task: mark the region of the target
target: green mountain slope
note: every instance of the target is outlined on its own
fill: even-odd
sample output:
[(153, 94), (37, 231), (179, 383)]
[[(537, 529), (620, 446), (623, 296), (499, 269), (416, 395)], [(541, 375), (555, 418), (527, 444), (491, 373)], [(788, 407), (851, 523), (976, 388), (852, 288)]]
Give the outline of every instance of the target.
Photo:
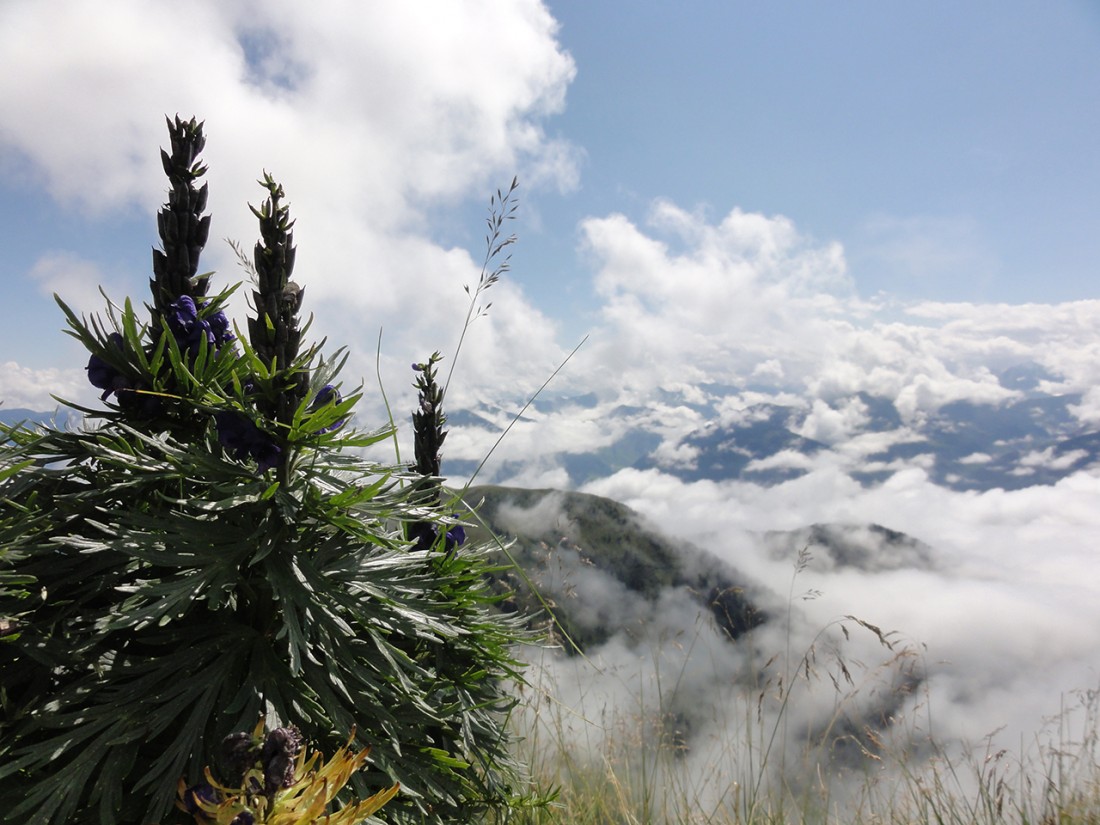
[[(494, 583), (501, 593), (511, 594), (504, 603), (507, 609), (522, 609), (539, 613), (571, 652), (602, 643), (619, 630), (643, 634), (645, 617), (660, 609), (659, 600), (670, 590), (682, 591), (710, 613), (731, 641), (766, 620), (766, 614), (755, 605), (748, 582), (734, 568), (694, 548), (680, 546), (646, 526), (632, 509), (609, 499), (583, 493), (476, 485), (465, 493), (464, 502), (477, 513), (473, 520), (484, 525), (470, 530), (473, 539), (488, 540), (494, 534), (512, 542), (507, 551), (535, 586), (537, 596), (515, 569), (503, 569)], [(510, 562), (502, 549), (501, 564)]]

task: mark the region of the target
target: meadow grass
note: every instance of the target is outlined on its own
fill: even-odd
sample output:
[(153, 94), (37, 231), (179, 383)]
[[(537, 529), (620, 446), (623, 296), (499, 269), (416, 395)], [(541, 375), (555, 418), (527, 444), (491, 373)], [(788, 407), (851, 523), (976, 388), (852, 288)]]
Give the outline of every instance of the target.
[[(517, 825), (772, 825), (776, 823), (843, 823), (903, 825), (1097, 825), (1100, 821), (1100, 765), (1097, 755), (1100, 690), (1074, 693), (1034, 740), (1013, 749), (994, 746), (994, 735), (979, 743), (940, 742), (932, 735), (928, 699), (916, 676), (920, 663), (915, 652), (872, 626), (846, 616), (843, 635), (848, 640), (848, 627), (878, 635), (887, 655), (881, 662), (863, 667), (842, 659), (823, 664), (822, 633), (794, 666), (780, 655), (754, 668), (750, 676), (725, 687), (709, 725), (685, 735), (674, 695), (676, 678), (656, 676), (633, 686), (636, 694), (615, 704), (579, 691), (562, 701), (561, 657), (546, 650), (532, 658), (521, 710), (514, 719), (522, 761), (529, 765), (534, 785), (555, 795), (550, 806), (522, 811), (509, 820)], [(807, 730), (803, 702), (820, 709), (829, 691), (833, 702), (828, 721)], [(577, 661), (572, 666), (599, 669), (600, 662)], [(885, 701), (884, 690), (895, 691), (898, 702)]]

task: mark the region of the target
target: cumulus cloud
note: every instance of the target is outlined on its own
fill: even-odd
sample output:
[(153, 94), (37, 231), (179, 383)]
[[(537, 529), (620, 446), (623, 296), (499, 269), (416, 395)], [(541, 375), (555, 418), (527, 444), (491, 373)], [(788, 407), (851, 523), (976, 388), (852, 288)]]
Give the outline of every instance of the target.
[[(666, 388), (675, 381), (772, 384), (830, 402), (864, 392), (893, 399), (903, 418), (916, 421), (952, 402), (963, 400), (995, 405), (1020, 398), (1019, 389), (1001, 384), (998, 372), (1025, 363), (1047, 370), (1062, 392), (1084, 392), (1094, 381), (1095, 348), (1100, 342), (1100, 308), (1088, 301), (1056, 306), (868, 303), (855, 293), (842, 247), (803, 238), (788, 218), (733, 211), (714, 224), (669, 202), (656, 202), (647, 225), (639, 226), (620, 214), (583, 222), (584, 254), (595, 270), (595, 285), (604, 302), (601, 325), (594, 331), (592, 346), (603, 366), (598, 383)], [(808, 424), (826, 439), (840, 436), (841, 418), (824, 419), (828, 407), (818, 407)]]
[(755, 472), (774, 469), (793, 469), (808, 470), (815, 466), (815, 459), (811, 456), (792, 450), (782, 450), (769, 457), (751, 460), (746, 467), (746, 472)]
[(979, 452), (975, 452), (964, 457), (959, 460), (961, 464), (986, 464), (992, 461), (992, 456), (986, 453)]
[(1071, 450), (1056, 456), (1053, 448), (1047, 448), (1043, 450), (1032, 451), (1021, 457), (1019, 463), (1023, 468), (1040, 467), (1057, 470), (1063, 470), (1071, 468), (1088, 457), (1089, 453), (1084, 450)]
[(1043, 715), (1057, 711), (1059, 693), (1091, 686), (1097, 642), (1093, 629), (1100, 620), (1100, 586), (1080, 571), (1090, 569), (1091, 540), (1099, 526), (1100, 477), (1076, 472), (1057, 484), (1019, 490), (960, 493), (935, 485), (919, 469), (901, 471), (879, 486), (863, 488), (835, 468), (820, 468), (798, 479), (766, 489), (743, 481), (686, 483), (656, 471), (625, 471), (586, 486), (584, 490), (610, 496), (643, 512), (664, 530), (725, 556), (752, 578), (784, 593), (791, 579), (790, 558), (780, 561), (744, 536), (776, 529), (799, 529), (810, 523), (879, 523), (921, 540), (934, 552), (934, 566), (908, 564), (870, 572), (851, 565), (818, 565), (804, 576), (802, 586), (821, 590), (821, 597), (800, 607), (810, 624), (823, 626), (839, 615), (854, 614), (926, 645), (934, 685), (945, 688), (929, 699), (958, 722), (947, 730), (977, 740), (1004, 724), (1017, 734), (1031, 734)]
[(586, 220), (582, 227), (586, 251), (596, 268), (595, 285), (605, 302), (601, 311), (603, 322), (592, 343), (602, 363), (636, 387), (663, 386), (675, 380), (693, 382), (742, 376), (771, 361), (763, 370), (774, 373), (780, 363), (807, 347), (812, 336), (826, 337), (840, 303), (833, 293), (850, 291), (840, 245), (813, 246), (799, 236), (790, 220), (734, 210), (715, 226), (667, 201), (654, 204), (647, 234), (621, 214)]
[(40, 290), (47, 296), (57, 294), (75, 313), (82, 314), (101, 311), (104, 303), (100, 287), (109, 294), (113, 291), (110, 280), (105, 277), (99, 266), (70, 252), (54, 251), (42, 255), (35, 263), (29, 273), (30, 278), (36, 282)]
[[(576, 442), (585, 447), (606, 446), (622, 436), (623, 409), (640, 424), (646, 414), (680, 408), (691, 412), (665, 428), (644, 425), (663, 436), (652, 452), (660, 466), (690, 468), (698, 455), (683, 439), (705, 426), (746, 426), (769, 418), (777, 405), (793, 410), (792, 432), (827, 446), (852, 463), (921, 438), (913, 432), (935, 420), (942, 410), (961, 403), (996, 409), (1020, 402), (1032, 391), (1075, 399), (1065, 408), (1083, 428), (1099, 421), (1100, 301), (1018, 306), (931, 302), (902, 303), (879, 297), (874, 304), (858, 296), (849, 276), (843, 248), (803, 237), (789, 219), (734, 210), (716, 221), (659, 200), (644, 225), (617, 214), (583, 221), (581, 256), (590, 264), (603, 306), (589, 342), (565, 371), (564, 382), (599, 397), (598, 406), (585, 412), (585, 437)], [(528, 439), (500, 453), (516, 463), (561, 449), (560, 438)], [(930, 469), (930, 457), (894, 455), (864, 469), (887, 472), (910, 466)], [(869, 399), (885, 399), (897, 422), (868, 427), (881, 412)], [(1048, 469), (1073, 468), (1072, 459), (1060, 456)], [(558, 430), (551, 415), (539, 423), (548, 434)], [(782, 459), (772, 456), (753, 468), (779, 467)], [(983, 458), (959, 456), (961, 466), (976, 466)], [(485, 444), (475, 439), (468, 444), (472, 453)], [(1024, 463), (1017, 470), (1023, 474), (1036, 465)]]
[[(352, 348), (352, 375), (372, 375), (376, 336), (385, 328), (383, 371), (391, 392), (409, 394), (406, 364), (454, 345), (465, 313), (460, 285), (476, 283), (480, 265), (468, 252), (433, 241), (429, 217), (441, 208), (483, 199), (518, 173), (524, 186), (566, 188), (576, 184), (576, 149), (543, 130), (545, 119), (561, 110), (576, 66), (555, 39), (557, 24), (539, 0), (492, 6), (470, 0), (381, 7), (342, 3), (319, 9), (292, 2), (194, 3), (185, 7), (123, 2), (105, 8), (83, 0), (69, 0), (49, 7), (17, 0), (0, 7), (0, 103), (6, 114), (0, 130), (0, 157), (44, 185), (59, 202), (86, 212), (115, 214), (138, 208), (150, 215), (163, 199), (164, 184), (157, 147), (166, 143), (163, 115), (196, 115), (207, 122), (212, 239), (234, 237), (250, 247), (257, 230), (245, 204), (262, 200), (254, 181), (267, 168), (284, 184), (297, 222), (298, 279), (307, 286), (307, 307), (317, 314), (316, 331)], [(493, 380), (500, 363), (482, 364), (486, 350), (511, 353), (511, 368), (542, 371), (559, 358), (552, 325), (515, 286), (503, 283), (493, 291), (494, 311), (479, 323), (482, 340), (471, 343), (466, 385)], [(226, 283), (241, 279), (228, 246), (211, 240), (204, 265), (221, 270)], [(144, 293), (147, 273), (135, 273), (117, 288), (136, 296)], [(56, 276), (58, 269), (47, 260), (31, 276)]]
[[(919, 324), (933, 324), (943, 341), (957, 348), (956, 358), (992, 370), (997, 370), (1023, 364), (1041, 368), (1041, 374), (1048, 376), (1037, 381), (1039, 388), (1052, 394), (1087, 392), (1093, 389), (1100, 378), (1097, 357), (1100, 353), (1100, 301), (1083, 300), (1060, 304), (1022, 304), (1018, 305), (924, 302), (907, 307), (906, 314)], [(1087, 402), (1080, 413), (1087, 416)]]
[(819, 399), (814, 399), (810, 413), (796, 431), (805, 437), (829, 444), (833, 444), (850, 438), (867, 420), (867, 405), (858, 396), (844, 400), (836, 409)]
[(54, 395), (73, 402), (87, 403), (94, 398), (93, 390), (88, 384), (84, 369), (30, 368), (13, 361), (8, 361), (0, 365), (0, 396), (4, 409), (23, 409), (41, 412), (53, 411), (58, 405)]
[[(148, 202), (162, 190), (155, 146), (163, 140), (161, 114), (194, 111), (211, 122), (208, 160), (245, 179), (222, 184), (235, 196), (247, 190), (253, 164), (268, 163), (302, 185), (306, 197), (316, 190), (365, 210), (363, 217), (398, 222), (415, 216), (416, 198), (464, 195), (471, 183), (484, 184), (485, 174), (516, 166), (525, 157), (540, 158), (553, 143), (542, 131), (537, 118), (560, 110), (574, 67), (552, 38), (557, 26), (543, 5), (531, 0), (492, 10), (478, 3), (444, 3), (378, 12), (345, 4), (307, 11), (292, 2), (224, 4), (201, 2), (182, 9), (125, 2), (106, 9), (74, 0), (46, 12), (30, 1), (5, 4), (2, 20), (5, 61), (20, 67), (20, 80), (8, 77), (0, 87), (10, 117), (5, 124), (4, 142), (36, 162), (57, 194), (91, 208)], [(218, 203), (241, 203), (214, 192)], [(42, 87), (54, 90), (48, 102), (38, 92)], [(182, 48), (178, 32), (189, 33)]]
[(1086, 389), (1080, 404), (1071, 405), (1069, 409), (1081, 423), (1095, 426), (1100, 423), (1100, 387), (1093, 386)]

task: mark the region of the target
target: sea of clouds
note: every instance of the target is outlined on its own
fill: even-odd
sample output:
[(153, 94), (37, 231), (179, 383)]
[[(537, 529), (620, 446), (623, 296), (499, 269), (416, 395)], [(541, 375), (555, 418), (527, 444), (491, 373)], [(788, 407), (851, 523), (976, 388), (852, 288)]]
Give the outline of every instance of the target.
[[(538, 583), (554, 604), (567, 605), (575, 622), (601, 621), (616, 629), (608, 640), (578, 656), (551, 649), (532, 651), (535, 711), (525, 717), (534, 751), (563, 779), (613, 769), (622, 780), (648, 770), (657, 795), (690, 796), (709, 806), (732, 805), (731, 788), (750, 789), (761, 775), (769, 792), (781, 786), (800, 794), (827, 788), (834, 804), (872, 788), (889, 788), (903, 775), (918, 775), (934, 756), (954, 759), (956, 774), (940, 769), (956, 791), (971, 795), (990, 756), (1007, 748), (1013, 772), (1021, 768), (1040, 791), (1055, 752), (1078, 755), (1092, 733), (1087, 706), (1098, 685), (1100, 583), (1094, 574), (1100, 481), (1094, 473), (1078, 472), (1051, 486), (963, 493), (937, 486), (919, 469), (899, 471), (884, 484), (865, 487), (833, 468), (823, 468), (770, 488), (739, 482), (685, 482), (657, 470), (625, 470), (582, 489), (630, 504), (648, 525), (679, 542), (689, 564), (701, 565), (699, 547), (735, 569), (748, 597), (769, 616), (765, 623), (731, 644), (690, 591), (671, 587), (649, 600), (584, 562), (584, 552), (557, 551), (553, 575)], [(837, 531), (862, 551), (838, 560), (827, 548), (789, 535), (777, 545), (775, 529), (795, 530), (812, 522), (847, 525)], [(919, 539), (919, 544), (897, 544), (866, 528), (870, 522), (885, 525)], [(567, 531), (551, 497), (528, 514)], [(661, 761), (670, 743), (681, 756)], [(772, 754), (766, 769), (759, 762), (769, 746)]]

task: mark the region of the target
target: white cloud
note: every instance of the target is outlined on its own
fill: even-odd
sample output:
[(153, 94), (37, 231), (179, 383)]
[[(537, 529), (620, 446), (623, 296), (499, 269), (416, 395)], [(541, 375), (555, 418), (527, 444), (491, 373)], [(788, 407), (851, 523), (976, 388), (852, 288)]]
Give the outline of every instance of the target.
[(750, 377), (766, 380), (780, 380), (784, 377), (784, 373), (782, 363), (776, 359), (770, 359), (760, 363), (754, 367)]
[[(1024, 399), (1026, 390), (1011, 374), (1034, 376), (1046, 392), (1085, 392), (1084, 401), (1069, 408), (1085, 424), (1100, 403), (1088, 395), (1100, 355), (1100, 302), (1019, 306), (930, 303), (871, 306), (852, 293), (841, 249), (803, 239), (788, 219), (734, 211), (713, 223), (666, 202), (657, 202), (645, 227), (618, 215), (584, 221), (584, 254), (593, 265), (597, 288), (604, 299), (601, 325), (566, 373), (573, 388), (599, 393), (600, 406), (585, 413), (584, 446), (607, 446), (622, 434), (618, 404), (642, 407), (627, 416), (663, 437), (652, 455), (664, 468), (691, 467), (695, 451), (681, 447), (684, 438), (706, 426), (746, 426), (771, 418), (774, 406), (791, 408), (788, 425), (799, 434), (831, 445), (832, 451), (815, 458), (814, 467), (833, 462), (849, 471), (896, 472), (907, 468), (934, 469), (933, 453), (866, 463), (869, 456), (920, 438), (915, 431), (949, 404), (960, 402), (997, 407)], [(545, 461), (562, 446), (553, 414), (539, 421), (549, 437), (521, 437), (522, 444), (503, 450), (512, 461)], [(668, 396), (683, 398), (685, 413), (655, 427), (652, 414), (671, 415)], [(883, 411), (860, 393), (886, 400), (900, 419), (892, 425), (879, 418)], [(714, 405), (709, 421), (687, 405)], [(1073, 459), (1065, 458), (1056, 467), (1070, 469)], [(1003, 383), (1000, 374), (1015, 369)]]
[(862, 460), (868, 456), (883, 452), (896, 445), (921, 442), (923, 438), (914, 431), (903, 427), (890, 431), (860, 433), (842, 443), (833, 446), (836, 451), (854, 461)]
[[(6, 3), (1, 16), (4, 62), (19, 67), (18, 79), (8, 73), (0, 88), (6, 109), (5, 142), (29, 156), (46, 174), (55, 193), (91, 207), (129, 200), (145, 205), (162, 190), (156, 146), (163, 141), (162, 114), (195, 112), (210, 122), (209, 162), (228, 160), (239, 193), (257, 174), (246, 170), (262, 163), (342, 202), (393, 219), (409, 217), (409, 199), (465, 194), (472, 184), (484, 185), (486, 174), (515, 167), (523, 157), (539, 158), (553, 142), (542, 133), (538, 119), (560, 110), (575, 67), (554, 41), (556, 24), (541, 3), (529, 0), (498, 9), (478, 2), (434, 3), (379, 9), (343, 4), (307, 10), (292, 2), (222, 4), (202, 1), (183, 8), (122, 1), (105, 10), (93, 3), (72, 0), (46, 10), (31, 2)], [(52, 89), (47, 100), (38, 91)]]
[(868, 421), (868, 407), (859, 397), (844, 400), (839, 409), (830, 406), (820, 399), (815, 399), (809, 414), (797, 430), (799, 435), (828, 444), (833, 444), (847, 440)]
[(691, 469), (696, 467), (699, 453), (699, 449), (687, 444), (680, 444), (666, 440), (661, 442), (653, 452), (652, 457), (659, 466), (665, 469), (679, 468), (684, 469)]
[(992, 461), (992, 457), (988, 454), (980, 452), (976, 452), (959, 459), (959, 463), (966, 465), (986, 464)]
[(44, 295), (57, 294), (77, 315), (101, 311), (105, 303), (100, 288), (109, 294), (113, 292), (112, 285), (96, 264), (69, 252), (57, 251), (44, 254), (35, 263), (28, 274)]
[[(203, 268), (220, 270), (223, 284), (240, 279), (231, 251), (216, 239), (233, 237), (249, 248), (258, 231), (245, 203), (263, 200), (254, 180), (269, 169), (286, 188), (299, 248), (296, 277), (307, 289), (307, 310), (317, 313), (316, 331), (351, 347), (350, 380), (374, 374), (372, 356), (380, 327), (387, 331), (382, 375), (390, 391), (408, 395), (408, 363), (455, 344), (465, 311), (461, 284), (476, 282), (480, 265), (464, 252), (431, 241), (430, 213), (487, 196), (518, 172), (522, 185), (567, 188), (576, 184), (576, 149), (543, 131), (544, 119), (560, 111), (576, 66), (555, 39), (557, 24), (539, 0), (501, 5), (465, 0), (374, 7), (351, 3), (314, 7), (282, 0), (228, 4), (206, 0), (182, 6), (123, 1), (108, 6), (77, 0), (45, 5), (15, 0), (0, 6), (0, 156), (42, 182), (60, 203), (94, 213), (142, 208), (150, 217), (165, 195), (158, 147), (167, 144), (163, 115), (196, 115), (205, 120), (213, 228)], [(493, 289), (494, 307), (470, 342), (466, 376), (473, 392), (480, 382), (502, 383), (499, 353), (509, 353), (509, 374), (526, 369), (544, 376), (562, 355), (554, 340), (554, 326), (510, 283)], [(145, 291), (145, 277), (119, 285), (137, 295)], [(495, 360), (480, 359), (490, 346)]]
[(923, 666), (931, 677), (913, 701), (930, 703), (942, 741), (959, 735), (975, 742), (1005, 725), (997, 740), (1011, 747), (1035, 734), (1045, 716), (1058, 712), (1063, 693), (1094, 686), (1094, 663), (1100, 651), (1100, 580), (1083, 572), (1092, 569), (1093, 538), (1100, 529), (1100, 475), (1080, 471), (1055, 485), (1013, 491), (955, 492), (936, 486), (921, 469), (904, 469), (877, 487), (862, 488), (836, 466), (818, 465), (802, 478), (766, 488), (742, 482), (683, 482), (656, 471), (624, 471), (583, 488), (627, 503), (668, 533), (713, 551), (777, 594), (790, 592), (793, 570), (790, 559), (776, 559), (750, 539), (749, 532), (797, 528), (817, 521), (863, 525), (875, 522), (907, 533), (931, 545), (936, 563), (925, 569), (902, 568), (869, 572), (842, 565), (817, 565), (799, 575), (794, 591), (819, 590), (820, 598), (797, 604), (807, 629), (821, 628), (840, 615), (856, 615), (887, 630), (896, 630), (918, 647), (927, 645)]
[(1086, 389), (1080, 404), (1070, 405), (1068, 409), (1082, 424), (1095, 426), (1100, 423), (1100, 387), (1094, 386)]
[(570, 476), (566, 470), (554, 462), (534, 461), (521, 465), (519, 471), (505, 479), (504, 483), (511, 486), (532, 489), (568, 489), (571, 485)]
[(777, 469), (794, 469), (809, 470), (815, 466), (815, 459), (811, 456), (792, 450), (782, 450), (766, 458), (752, 460), (745, 467), (746, 472), (756, 472)]
[(1071, 450), (1056, 456), (1054, 448), (1050, 447), (1039, 451), (1031, 451), (1020, 458), (1019, 463), (1022, 468), (1033, 468), (1040, 467), (1052, 470), (1067, 470), (1080, 461), (1088, 457), (1089, 453), (1084, 450)]
[(649, 223), (653, 234), (649, 236), (621, 215), (587, 219), (582, 225), (586, 253), (596, 265), (596, 288), (605, 301), (602, 311), (604, 326), (594, 343), (603, 363), (636, 386), (663, 385), (674, 380), (720, 380), (749, 373), (768, 361), (772, 372), (793, 353), (802, 353), (812, 336), (830, 338), (831, 317), (840, 306), (833, 293), (850, 291), (840, 245), (813, 246), (800, 237), (788, 219), (734, 210), (716, 225), (709, 225), (701, 218), (664, 201), (656, 203)]
[[(1040, 389), (1051, 394), (1090, 392), (1100, 381), (1100, 300), (1082, 300), (1054, 305), (1027, 304), (1016, 305), (925, 302), (913, 305), (906, 310), (911, 317), (936, 324), (943, 338), (957, 348), (960, 354), (991, 369), (998, 369), (1020, 363), (1037, 364), (1056, 377), (1038, 382)], [(1091, 404), (1087, 401), (1073, 410), (1085, 424), (1091, 421)]]
[(0, 398), (3, 402), (3, 409), (25, 409), (42, 412), (53, 411), (58, 405), (53, 395), (78, 403), (88, 403), (94, 396), (83, 369), (30, 368), (13, 361), (9, 361), (0, 365)]
[[(842, 419), (823, 417), (834, 401), (862, 392), (893, 399), (904, 420), (918, 421), (956, 400), (996, 405), (1022, 397), (1018, 389), (1001, 385), (996, 372), (1021, 363), (1038, 364), (1063, 380), (1062, 391), (1081, 391), (1095, 376), (1093, 344), (1100, 348), (1100, 306), (1087, 301), (1055, 307), (1037, 306), (1017, 307), (925, 303), (885, 307), (872, 307), (853, 293), (842, 248), (834, 244), (816, 244), (800, 236), (790, 220), (734, 210), (715, 224), (662, 200), (655, 205), (648, 225), (640, 228), (621, 214), (585, 220), (583, 255), (593, 263), (597, 290), (603, 298), (602, 320), (591, 344), (602, 368), (591, 380), (603, 386), (664, 387), (675, 381), (732, 383), (770, 381), (785, 389), (808, 393), (830, 405), (815, 408), (807, 425), (825, 438), (841, 439)], [(854, 424), (854, 407), (844, 414)]]

